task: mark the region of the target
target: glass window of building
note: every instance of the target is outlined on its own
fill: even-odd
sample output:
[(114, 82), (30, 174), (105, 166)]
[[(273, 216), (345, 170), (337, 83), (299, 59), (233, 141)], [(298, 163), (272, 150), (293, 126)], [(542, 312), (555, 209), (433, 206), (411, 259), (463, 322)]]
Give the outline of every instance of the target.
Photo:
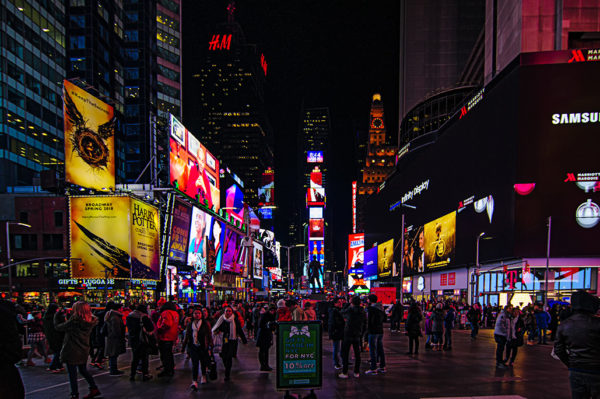
[(138, 42), (139, 40), (139, 32), (136, 30), (126, 30), (124, 33), (124, 40), (130, 42)]
[(71, 27), (78, 28), (85, 28), (86, 26), (85, 15), (71, 15), (70, 17), (70, 21)]
[(139, 79), (139, 68), (125, 68), (125, 78), (128, 79)]
[(72, 49), (85, 49), (85, 36), (81, 35), (73, 35), (75, 36), (70, 36), (69, 41), (69, 48)]
[(54, 211), (54, 223), (55, 227), (63, 227), (64, 221), (64, 215), (63, 211), (59, 210), (60, 211)]

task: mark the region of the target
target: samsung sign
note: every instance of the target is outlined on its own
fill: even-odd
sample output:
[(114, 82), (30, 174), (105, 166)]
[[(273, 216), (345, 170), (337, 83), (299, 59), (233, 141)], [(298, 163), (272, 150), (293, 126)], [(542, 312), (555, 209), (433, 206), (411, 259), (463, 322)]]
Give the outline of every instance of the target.
[(552, 125), (573, 124), (578, 124), (597, 123), (599, 120), (599, 112), (585, 112), (581, 113), (565, 113), (559, 114), (557, 113), (552, 115)]

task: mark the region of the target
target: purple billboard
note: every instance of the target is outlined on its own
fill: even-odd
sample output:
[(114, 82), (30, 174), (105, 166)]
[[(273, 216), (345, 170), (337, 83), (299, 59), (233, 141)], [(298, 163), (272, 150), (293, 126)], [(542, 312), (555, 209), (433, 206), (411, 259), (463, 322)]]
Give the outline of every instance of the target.
[(190, 224), (192, 210), (189, 206), (182, 202), (176, 201), (174, 205), (173, 214), (169, 253), (169, 260), (174, 261), (180, 261), (185, 263), (187, 254)]

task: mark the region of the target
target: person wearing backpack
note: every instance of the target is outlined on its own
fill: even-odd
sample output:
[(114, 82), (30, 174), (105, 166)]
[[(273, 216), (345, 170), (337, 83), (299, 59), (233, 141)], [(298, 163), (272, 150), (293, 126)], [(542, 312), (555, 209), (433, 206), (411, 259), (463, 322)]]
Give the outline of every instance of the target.
[(144, 339), (143, 334), (149, 335), (154, 331), (154, 326), (147, 314), (147, 305), (139, 304), (136, 309), (127, 316), (126, 323), (129, 334), (129, 344), (132, 349), (132, 356), (130, 380), (134, 382), (139, 363), (141, 363), (142, 378), (143, 382), (152, 379), (152, 375), (149, 373), (148, 364), (149, 351), (150, 349)]

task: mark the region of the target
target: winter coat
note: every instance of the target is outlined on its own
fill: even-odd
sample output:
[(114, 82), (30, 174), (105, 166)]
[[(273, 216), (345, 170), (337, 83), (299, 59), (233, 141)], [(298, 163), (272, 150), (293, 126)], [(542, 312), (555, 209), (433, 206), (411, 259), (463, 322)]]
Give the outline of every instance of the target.
[[(46, 312), (43, 318), (43, 327), (44, 333), (48, 341), (49, 346), (53, 352), (58, 353), (62, 347), (63, 342), (65, 334), (64, 332), (58, 331), (55, 329), (54, 322), (54, 317), (57, 312), (51, 313)], [(64, 315), (60, 314), (62, 315), (62, 320), (59, 321), (64, 323)]]
[[(218, 320), (213, 328), (213, 332), (219, 332), (223, 333), (223, 338), (229, 339), (230, 335), (230, 323), (225, 320), (225, 316), (223, 315), (219, 317), (223, 319), (217, 328), (217, 324), (219, 324), (219, 320)], [(245, 344), (247, 343), (247, 339), (245, 335), (239, 319), (235, 317), (236, 334), (239, 339)]]
[(447, 312), (444, 318), (444, 328), (448, 330), (454, 329), (454, 325), (456, 317), (455, 314), (454, 309), (450, 308)]
[(386, 318), (385, 312), (383, 311), (383, 307), (381, 303), (375, 303), (370, 305), (367, 309), (367, 334), (383, 334), (383, 324)]
[(310, 308), (309, 309), (305, 309), (304, 312), (307, 321), (308, 320), (317, 320), (316, 313), (314, 309)]
[(146, 314), (139, 311), (135, 310), (128, 315), (126, 319), (126, 324), (128, 332), (129, 338), (129, 345), (132, 349), (136, 350), (140, 345), (140, 333), (142, 329), (142, 325), (146, 330), (146, 332), (150, 333), (154, 330), (154, 326), (151, 320)]
[(576, 312), (561, 323), (557, 331), (557, 339), (554, 347), (555, 353), (568, 368), (575, 371), (591, 372), (597, 375), (600, 374), (600, 318), (587, 313), (580, 312)]
[(287, 307), (277, 308), (277, 321), (292, 321), (292, 315), (290, 310)]
[(258, 328), (256, 340), (256, 346), (260, 348), (269, 348), (273, 343), (273, 333), (272, 328), (270, 323), (275, 322), (275, 315), (267, 311), (260, 316), (258, 323)]
[(303, 321), (307, 320), (305, 313), (300, 307), (295, 307), (291, 312), (292, 321)]
[(403, 314), (404, 310), (403, 306), (399, 303), (397, 303), (392, 306), (391, 315), (391, 319), (395, 321), (399, 321), (403, 319)]
[(343, 339), (349, 341), (359, 341), (364, 334), (366, 330), (367, 326), (367, 318), (364, 309), (359, 305), (352, 305), (345, 309), (342, 313), (345, 319), (344, 334)]
[(179, 315), (173, 308), (172, 310), (170, 306), (163, 309), (158, 320), (157, 325), (157, 338), (161, 341), (168, 341), (173, 342), (177, 340), (179, 332)]
[(433, 322), (433, 314), (434, 313), (430, 312), (426, 315), (424, 326), (425, 326), (425, 331), (426, 335), (431, 335), (433, 331), (432, 332)]
[(90, 342), (90, 335), (93, 328), (99, 322), (95, 316), (90, 323), (80, 318), (77, 314), (73, 314), (66, 322), (60, 323), (60, 312), (54, 315), (55, 330), (65, 332), (65, 336), (60, 354), (60, 358), (61, 362), (73, 365), (85, 365), (89, 356)]
[(194, 320), (192, 319), (187, 325), (185, 331), (185, 338), (182, 345), (183, 348), (187, 348), (187, 352), (191, 354), (196, 348), (207, 350), (213, 346), (212, 331), (212, 326), (208, 321), (203, 319), (199, 329), (197, 333), (199, 345), (197, 347), (194, 343), (193, 336), (193, 326)]
[(509, 317), (503, 309), (498, 315), (496, 321), (495, 326), (494, 335), (498, 335), (503, 336), (508, 338), (510, 336), (511, 328), (511, 321)]
[(20, 361), (23, 353), (21, 340), (19, 334), (19, 324), (17, 320), (17, 313), (15, 304), (6, 300), (0, 300), (0, 366), (11, 366)]
[(344, 331), (345, 321), (343, 316), (339, 308), (334, 306), (329, 309), (328, 326), (329, 340), (342, 340), (344, 336)]
[(421, 329), (420, 324), (422, 320), (422, 315), (418, 312), (409, 312), (406, 322), (405, 327), (408, 337), (415, 338), (421, 336)]
[(105, 325), (104, 329), (106, 330), (105, 351), (106, 356), (111, 357), (117, 356), (126, 352), (125, 327), (123, 320), (123, 314), (113, 309), (108, 312), (105, 316)]
[(545, 311), (541, 310), (534, 312), (536, 323), (538, 328), (543, 329), (547, 329), (550, 322), (550, 315)]
[(432, 332), (435, 333), (439, 333), (443, 332), (444, 326), (444, 314), (443, 310), (439, 309), (436, 309), (432, 314), (430, 318), (431, 318), (432, 322)]

